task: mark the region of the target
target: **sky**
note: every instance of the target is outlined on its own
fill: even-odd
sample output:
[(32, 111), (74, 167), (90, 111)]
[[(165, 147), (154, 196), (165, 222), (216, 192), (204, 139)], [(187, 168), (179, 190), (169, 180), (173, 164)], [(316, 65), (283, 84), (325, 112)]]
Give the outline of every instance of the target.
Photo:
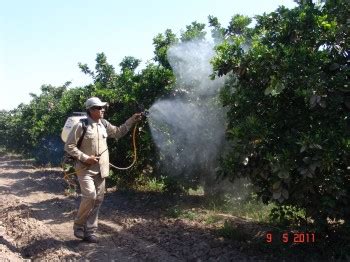
[(80, 86), (92, 83), (92, 79), (82, 73), (78, 66), (79, 62), (88, 64), (89, 68), (94, 70), (96, 54), (102, 52), (106, 54), (108, 63), (112, 64), (118, 72), (118, 65), (125, 56), (133, 56), (142, 60), (142, 66), (153, 58), (153, 38), (158, 34), (170, 29), (179, 36), (186, 27), (194, 21), (207, 24), (209, 14), (217, 17), (222, 26), (227, 27), (232, 16), (236, 14), (251, 16), (273, 11), (279, 6), (283, 5), (290, 8), (296, 5), (293, 0), (178, 0), (174, 1), (162, 0), (93, 0), (64, 0), (58, 1), (36, 0), (0, 0), (0, 87), (1, 91), (0, 102), (0, 109), (10, 110), (15, 108), (21, 103), (29, 103), (31, 99), (29, 93), (40, 94), (40, 87), (44, 84), (59, 86), (68, 81), (72, 82), (71, 87)]

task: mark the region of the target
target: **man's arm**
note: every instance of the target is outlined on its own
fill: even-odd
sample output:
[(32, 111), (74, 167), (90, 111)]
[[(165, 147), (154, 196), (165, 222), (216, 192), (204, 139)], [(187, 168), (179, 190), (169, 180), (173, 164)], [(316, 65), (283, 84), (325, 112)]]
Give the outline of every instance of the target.
[(135, 123), (141, 120), (141, 114), (137, 113), (136, 113), (125, 122), (125, 123), (118, 127), (113, 125), (107, 121), (106, 120), (107, 124), (106, 128), (108, 136), (114, 138), (118, 139), (122, 137), (127, 134), (127, 133)]

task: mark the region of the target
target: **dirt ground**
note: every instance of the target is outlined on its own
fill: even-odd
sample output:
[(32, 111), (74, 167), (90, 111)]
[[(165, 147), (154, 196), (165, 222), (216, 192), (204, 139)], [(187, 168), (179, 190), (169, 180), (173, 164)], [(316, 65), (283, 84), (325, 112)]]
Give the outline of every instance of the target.
[[(71, 261), (206, 261), (265, 261), (269, 258), (250, 254), (244, 251), (238, 242), (225, 239), (217, 235), (212, 225), (196, 222), (192, 220), (171, 218), (165, 215), (164, 211), (171, 203), (160, 195), (154, 194), (141, 194), (130, 195), (109, 189), (101, 209), (99, 224), (99, 232), (100, 244), (90, 244), (75, 238), (72, 233), (72, 224), (79, 201), (79, 196), (65, 196), (64, 192), (67, 187), (59, 168), (35, 168), (30, 161), (24, 160), (17, 156), (0, 156), (0, 261), (10, 261), (37, 260), (56, 261), (60, 260)], [(190, 201), (196, 202), (195, 198)]]

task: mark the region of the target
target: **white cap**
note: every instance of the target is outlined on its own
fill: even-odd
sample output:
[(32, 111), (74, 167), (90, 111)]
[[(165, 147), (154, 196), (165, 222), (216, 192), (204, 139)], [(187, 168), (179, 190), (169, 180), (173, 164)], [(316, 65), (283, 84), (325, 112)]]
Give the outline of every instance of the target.
[(94, 106), (99, 106), (103, 107), (107, 105), (107, 102), (103, 102), (97, 97), (92, 97), (88, 99), (87, 99), (85, 103), (86, 109), (88, 109)]

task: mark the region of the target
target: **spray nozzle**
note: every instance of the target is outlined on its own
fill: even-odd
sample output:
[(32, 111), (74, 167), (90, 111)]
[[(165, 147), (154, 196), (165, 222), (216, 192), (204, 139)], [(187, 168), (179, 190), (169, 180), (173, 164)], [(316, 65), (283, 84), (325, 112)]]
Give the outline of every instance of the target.
[(137, 106), (140, 113), (141, 111), (141, 116), (144, 117), (148, 117), (149, 113), (148, 109), (145, 109), (144, 105), (142, 104), (137, 103)]
[(141, 112), (141, 115), (144, 117), (148, 117), (149, 116), (149, 112), (146, 108), (145, 110)]

